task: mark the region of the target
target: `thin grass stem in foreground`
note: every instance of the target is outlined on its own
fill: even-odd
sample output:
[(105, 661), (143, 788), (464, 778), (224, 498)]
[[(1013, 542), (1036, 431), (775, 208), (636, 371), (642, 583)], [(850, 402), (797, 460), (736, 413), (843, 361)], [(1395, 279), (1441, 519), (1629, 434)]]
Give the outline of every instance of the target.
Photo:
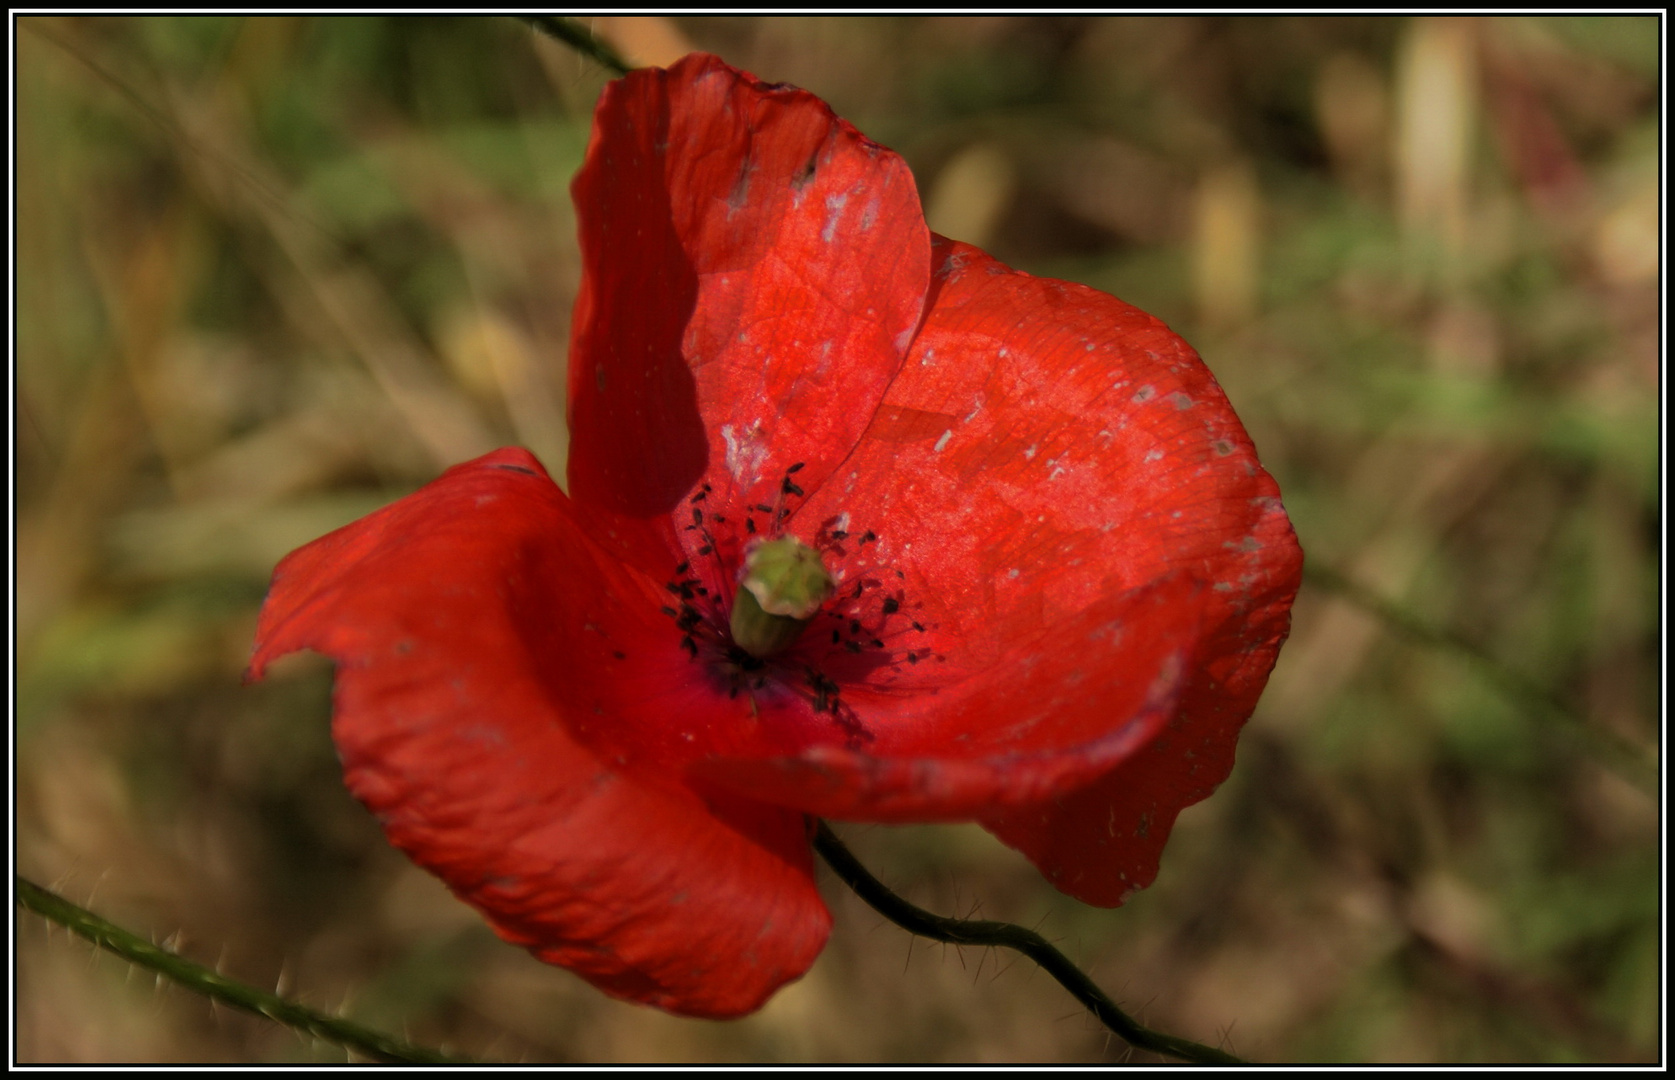
[(1509, 701), (1554, 723), (1579, 743), (1584, 751), (1647, 794), (1656, 796), (1658, 783), (1657, 761), (1644, 750), (1620, 734), (1592, 723), (1550, 691), (1455, 631), (1430, 625), (1426, 620), (1332, 568), (1306, 563), (1303, 575), (1306, 584), (1341, 597), (1375, 617), (1394, 633), (1410, 641), (1462, 659)]
[(519, 21), (544, 34), (565, 43), (618, 75), (626, 75), (632, 67), (610, 44), (575, 19), (561, 16), (515, 16)]

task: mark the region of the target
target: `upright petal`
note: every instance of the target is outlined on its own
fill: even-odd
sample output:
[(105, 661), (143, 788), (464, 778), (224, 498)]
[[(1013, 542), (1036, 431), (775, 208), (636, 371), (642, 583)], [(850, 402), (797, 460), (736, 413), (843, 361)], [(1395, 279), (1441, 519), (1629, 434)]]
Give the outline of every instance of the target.
[[(792, 87), (766, 85), (710, 56), (694, 54), (667, 70), (641, 69), (608, 86), (599, 103), (587, 159), (574, 184), (585, 269), (572, 336), (570, 492), (579, 503), (637, 517), (667, 516), (697, 484), (710, 483), (712, 511), (776, 502), (787, 468), (803, 462), (798, 485), (812, 491), (852, 448), (897, 370), (921, 315), (929, 277), (929, 240), (911, 174), (898, 156), (866, 139), (813, 96)], [(669, 529), (670, 544), (691, 539)]]
[(350, 789), (380, 820), (391, 841), (484, 913), (501, 936), (621, 997), (692, 1015), (722, 1017), (747, 1013), (811, 964), (828, 935), (829, 917), (815, 889), (805, 820), (795, 812), (697, 793), (657, 766), (657, 750), (636, 759), (615, 739), (615, 718), (595, 712), (601, 692), (651, 655), (675, 651), (676, 635), (657, 625), (657, 585), (607, 555), (578, 527), (572, 505), (526, 451), (505, 449), (452, 470), (415, 494), (295, 552), (279, 565), (260, 622), (250, 676), (258, 678), (273, 657), (312, 647), (337, 661), (333, 731)]

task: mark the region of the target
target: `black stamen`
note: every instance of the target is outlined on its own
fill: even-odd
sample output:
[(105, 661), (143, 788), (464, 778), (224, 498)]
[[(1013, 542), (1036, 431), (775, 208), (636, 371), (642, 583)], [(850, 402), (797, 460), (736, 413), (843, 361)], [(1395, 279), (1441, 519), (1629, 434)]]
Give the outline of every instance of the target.
[(839, 708), (838, 697), (841, 688), (834, 682), (816, 670), (811, 668), (806, 671), (810, 688), (815, 692), (814, 707), (816, 712), (829, 711), (836, 716)]
[(886, 598), (883, 602), (883, 612), (887, 615), (893, 614), (898, 611), (900, 606), (899, 601), (893, 598)]

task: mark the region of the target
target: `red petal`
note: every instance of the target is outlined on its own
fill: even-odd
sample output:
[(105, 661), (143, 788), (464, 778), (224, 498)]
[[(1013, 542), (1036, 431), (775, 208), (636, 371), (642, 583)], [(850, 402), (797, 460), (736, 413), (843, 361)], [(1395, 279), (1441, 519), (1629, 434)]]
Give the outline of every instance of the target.
[(845, 699), (869, 734), (853, 748), (817, 744), (793, 757), (700, 761), (694, 770), (741, 793), (829, 817), (873, 821), (968, 820), (1001, 806), (1029, 807), (1091, 783), (1146, 746), (1171, 717), (1197, 647), (1209, 591), (1182, 573), (1104, 600), (1047, 631), (1041, 639), (1019, 643), (989, 669), (914, 695), (899, 698), (846, 687)]
[[(984, 823), (1036, 861), (1066, 892), (1109, 905), (1154, 873), (1161, 842), (1179, 809), (1203, 797), (1228, 775), (1236, 733), (1252, 709), (1288, 629), (1290, 604), (1300, 581), (1301, 554), (1274, 485), (1214, 379), (1190, 347), (1154, 318), (1101, 292), (1014, 272), (973, 247), (938, 239), (931, 305), (912, 352), (853, 457), (799, 513), (820, 522), (847, 512), (848, 530), (872, 529), (878, 542), (853, 549), (839, 570), (845, 577), (898, 575), (946, 662), (948, 682), (978, 678), (988, 701), (1007, 702), (1006, 685), (1018, 676), (1015, 642), (1054, 642), (1053, 628), (1076, 623), (1112, 596), (1182, 573), (1209, 586), (1200, 613), (1204, 636), (1168, 734), (1080, 798), (985, 814)], [(1084, 647), (1076, 662), (1092, 685), (1132, 679), (1148, 668)], [(971, 724), (1002, 729), (1014, 719), (998, 707)]]
[(660, 750), (629, 755), (611, 714), (598, 715), (602, 692), (679, 641), (657, 612), (656, 584), (603, 554), (576, 523), (574, 508), (529, 454), (512, 448), (455, 468), (413, 495), (295, 552), (279, 565), (259, 625), (251, 677), (280, 655), (306, 646), (336, 659), (334, 734), (350, 789), (378, 816), (391, 840), (485, 914), (502, 936), (582, 975), (608, 993), (691, 1015), (722, 1017), (746, 1014), (813, 963), (831, 921), (815, 889), (805, 822), (799, 813), (697, 793), (659, 764)]
[(1253, 711), (1289, 629), (1290, 608), (1300, 581), (1302, 552), (1276, 497), (1273, 512), (1252, 524), (1253, 541), (1223, 574), (1223, 583), (1248, 582), (1248, 591), (1228, 590), (1219, 593), (1211, 635), (1201, 647), (1202, 662), (1185, 685), (1173, 720), (1147, 747), (1089, 788), (1026, 810), (1005, 810), (984, 815), (981, 822), (1006, 843), (1026, 853), (1062, 891), (1094, 905), (1115, 906), (1155, 879), (1161, 852), (1179, 811), (1209, 796), (1232, 771), (1237, 734)]
[[(811, 492), (852, 447), (899, 366), (921, 312), (929, 278), (929, 241), (911, 174), (896, 155), (867, 140), (816, 98), (796, 88), (766, 85), (710, 56), (694, 54), (667, 70), (641, 69), (608, 86), (600, 100), (587, 159), (574, 184), (585, 267), (571, 344), (570, 491), (578, 503), (643, 518), (668, 514), (699, 482), (713, 485), (708, 507), (738, 519), (750, 504), (774, 504), (787, 468), (804, 462), (796, 483)], [(668, 567), (637, 551), (635, 561), (661, 574)], [(670, 533), (671, 545), (691, 538)]]

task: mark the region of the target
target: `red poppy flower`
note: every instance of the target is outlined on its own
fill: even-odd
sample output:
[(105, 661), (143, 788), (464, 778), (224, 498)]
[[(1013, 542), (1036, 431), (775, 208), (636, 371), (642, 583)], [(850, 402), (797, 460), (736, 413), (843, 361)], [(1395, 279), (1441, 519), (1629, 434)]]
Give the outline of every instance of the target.
[[(667, 70), (639, 70), (606, 88), (575, 190), (585, 268), (570, 355), (572, 434), (567, 497), (525, 450), (505, 449), (452, 469), (417, 493), (297, 551), (279, 565), (259, 624), (253, 678), (275, 657), (306, 646), (337, 661), (333, 730), (351, 790), (376, 814), (392, 841), (482, 912), (502, 936), (620, 996), (693, 1016), (739, 1016), (810, 967), (830, 928), (811, 869), (810, 815), (869, 821), (977, 820), (1034, 861), (1063, 892), (1108, 907), (1151, 881), (1174, 817), (1228, 776), (1235, 744), (1285, 637), (1302, 558), (1276, 490), (1224, 396), (1193, 350), (1155, 319), (1103, 293), (1010, 270), (978, 250), (928, 233), (909, 169), (810, 96), (693, 55)], [(815, 577), (812, 600), (784, 615), (740, 577), (762, 550), (779, 550)], [(741, 603), (786, 633), (747, 648), (732, 619)]]

